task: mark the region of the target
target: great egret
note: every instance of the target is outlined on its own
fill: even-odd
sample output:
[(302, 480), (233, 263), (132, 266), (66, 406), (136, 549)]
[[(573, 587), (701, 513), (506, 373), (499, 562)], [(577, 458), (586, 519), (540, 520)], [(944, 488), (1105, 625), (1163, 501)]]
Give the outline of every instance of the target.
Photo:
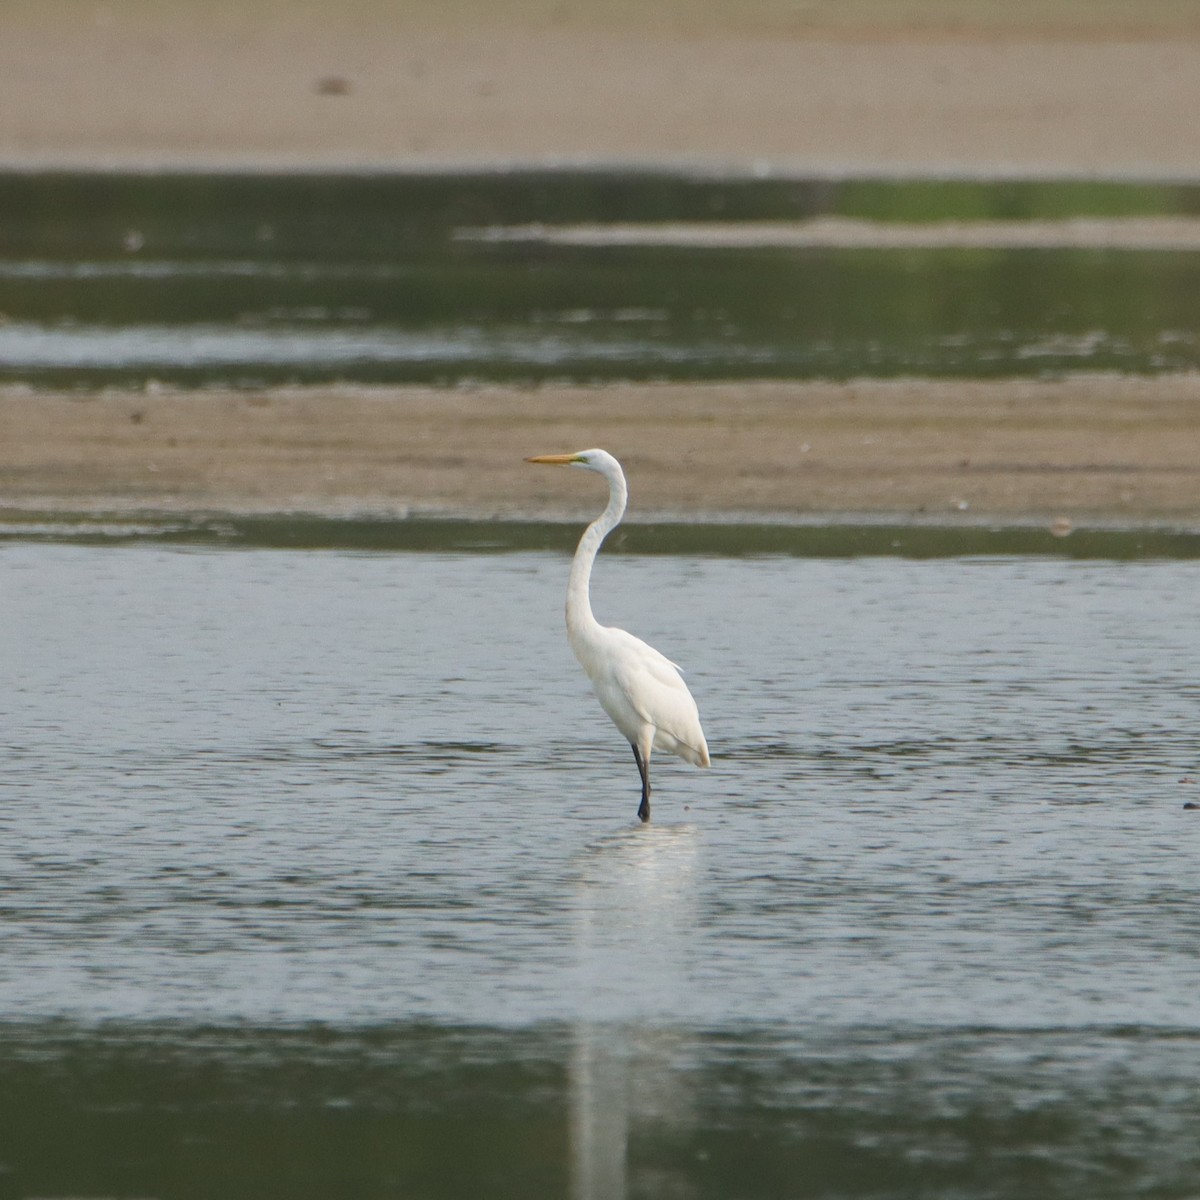
[(574, 466), (599, 473), (609, 481), (609, 501), (603, 512), (584, 531), (572, 562), (567, 591), (566, 620), (569, 644), (590, 680), (601, 706), (631, 745), (641, 778), (642, 794), (637, 816), (645, 823), (650, 819), (650, 762), (652, 749), (675, 754), (695, 766), (709, 767), (710, 759), (696, 704), (682, 678), (678, 666), (648, 644), (620, 628), (601, 626), (593, 615), (589, 592), (590, 578), (595, 558), (606, 535), (619, 524), (627, 504), (627, 484), (619, 461), (602, 449), (590, 449), (578, 453), (534, 456), (525, 460), (530, 463)]

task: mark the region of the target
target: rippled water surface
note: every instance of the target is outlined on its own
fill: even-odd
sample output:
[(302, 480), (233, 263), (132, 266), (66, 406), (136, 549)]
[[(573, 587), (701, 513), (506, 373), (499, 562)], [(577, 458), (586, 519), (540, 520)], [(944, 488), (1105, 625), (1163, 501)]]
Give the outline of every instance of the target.
[(1120, 183), (725, 179), (658, 174), (564, 171), (440, 176), (0, 175), (0, 382), (76, 388), (154, 382), (241, 388), (279, 382), (800, 378), (873, 375), (1026, 376), (1085, 369), (1149, 373), (1200, 366), (1200, 252), (1119, 248), (760, 248), (525, 244), (466, 237), (473, 231), (586, 221), (602, 229), (615, 223), (795, 222), (822, 215), (887, 222), (1006, 221), (1196, 214), (1200, 190), (1184, 186)]
[(1200, 1177), (1200, 1123), (1193, 1100), (1200, 1055), (1200, 825), (1196, 738), (1200, 685), (1196, 561), (603, 556), (594, 585), (599, 616), (634, 629), (685, 665), (714, 752), (711, 772), (657, 761), (655, 823), (639, 827), (634, 759), (592, 699), (560, 628), (566, 560), (560, 553), (369, 553), (15, 543), (2, 546), (3, 636), (0, 983), (3, 1161), (19, 1195), (1186, 1196)]

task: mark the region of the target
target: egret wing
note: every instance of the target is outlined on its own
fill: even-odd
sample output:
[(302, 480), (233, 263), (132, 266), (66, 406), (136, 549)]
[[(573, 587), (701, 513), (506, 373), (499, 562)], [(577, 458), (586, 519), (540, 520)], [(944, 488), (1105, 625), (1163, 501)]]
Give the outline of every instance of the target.
[(708, 754), (696, 704), (676, 665), (652, 647), (624, 631), (613, 631), (624, 635), (614, 646), (618, 652), (614, 657), (613, 672), (614, 680), (629, 706), (641, 720), (656, 730), (655, 743), (657, 747), (706, 766)]
[(610, 627), (608, 631), (616, 654), (618, 670), (644, 670), (665, 686), (688, 690), (682, 678), (682, 670), (678, 665), (647, 643), (624, 630)]

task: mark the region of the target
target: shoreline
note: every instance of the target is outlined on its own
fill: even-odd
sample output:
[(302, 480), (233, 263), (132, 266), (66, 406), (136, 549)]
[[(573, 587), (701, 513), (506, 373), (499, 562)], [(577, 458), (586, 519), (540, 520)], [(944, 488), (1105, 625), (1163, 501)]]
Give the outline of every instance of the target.
[[(488, 530), (487, 550), (511, 536), (523, 545), (527, 533), (544, 549), (544, 534), (570, 550), (601, 505), (589, 511), (489, 512), (358, 509), (330, 510), (255, 508), (196, 510), (149, 508), (12, 507), (0, 502), (0, 546), (6, 541), (49, 540), (149, 541), (188, 544), (244, 544), (283, 548), (306, 548), (309, 543), (293, 535), (298, 527), (320, 534), (310, 544), (395, 548), (481, 549), (474, 535)], [(756, 547), (826, 536), (864, 538), (876, 548), (898, 533), (921, 538), (1017, 538), (1023, 546), (1052, 545), (1059, 540), (1149, 538), (1197, 543), (1186, 556), (1200, 558), (1200, 516), (1185, 520), (1131, 517), (1048, 518), (1029, 515), (942, 514), (829, 512), (820, 514), (627, 512), (619, 524), (619, 535), (632, 534), (639, 547), (647, 533), (655, 540), (673, 533), (696, 535), (707, 545), (736, 546), (740, 552), (771, 552)], [(619, 546), (625, 538), (618, 536), (611, 543)]]
[(287, 178), (338, 176), (357, 179), (457, 176), (512, 176), (550, 174), (609, 175), (734, 183), (760, 181), (837, 184), (876, 180), (887, 183), (1040, 184), (1108, 184), (1190, 188), (1200, 185), (1200, 163), (1183, 171), (1163, 173), (1157, 169), (1118, 165), (1105, 169), (1048, 164), (1025, 167), (1004, 163), (965, 165), (959, 162), (793, 163), (698, 158), (693, 160), (575, 156), (559, 158), (457, 159), (362, 163), (314, 160), (276, 161), (255, 157), (207, 159), (199, 155), (156, 161), (148, 159), (100, 161), (48, 158), (31, 153), (10, 161), (0, 157), (0, 175), (125, 176), (136, 178), (225, 176), (253, 178), (277, 176)]

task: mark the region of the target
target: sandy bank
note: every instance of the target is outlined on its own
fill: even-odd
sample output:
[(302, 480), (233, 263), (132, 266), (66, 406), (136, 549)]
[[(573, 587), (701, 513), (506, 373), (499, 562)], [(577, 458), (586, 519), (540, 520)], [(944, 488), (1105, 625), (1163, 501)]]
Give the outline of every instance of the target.
[(1188, 1), (998, 0), (668, 0), (650, 6), (614, 0), (446, 0), (441, 4), (350, 0), (338, 5), (296, 0), (6, 0), (0, 12), (0, 167), (164, 168), (427, 169), (456, 165), (627, 163), (663, 167), (801, 172), (1137, 175), (1200, 178), (1200, 14)]
[(571, 472), (527, 467), (521, 460), (529, 454), (605, 446), (623, 459), (630, 475), (633, 513), (693, 518), (763, 514), (795, 519), (835, 514), (1131, 522), (1200, 525), (1200, 375), (1151, 378), (1084, 376), (1056, 381), (890, 381), (557, 387), (439, 391), (425, 388), (279, 390), (254, 394), (110, 392), (89, 396), (0, 391), (0, 507), (12, 510), (296, 511), (576, 516), (596, 508), (596, 483)]

